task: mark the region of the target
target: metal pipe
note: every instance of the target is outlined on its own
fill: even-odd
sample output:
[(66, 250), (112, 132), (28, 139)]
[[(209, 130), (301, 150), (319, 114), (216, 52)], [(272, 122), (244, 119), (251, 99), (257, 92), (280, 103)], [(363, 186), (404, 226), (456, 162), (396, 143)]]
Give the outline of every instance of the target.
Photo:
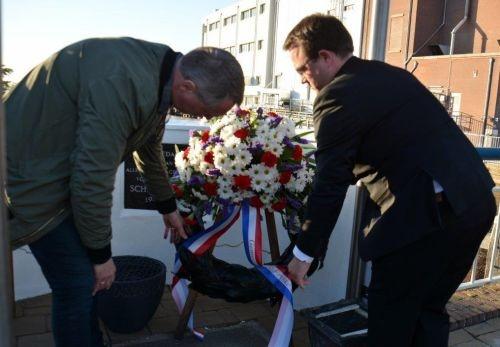
[(405, 54), (406, 58), (405, 60), (408, 60), (408, 56), (410, 39), (410, 33), (412, 25), (413, 5), (413, 0), (409, 0), (408, 19), (407, 33), (406, 40)]
[[(407, 70), (407, 66), (409, 62), (419, 51), (425, 47), (428, 43), (442, 28), (445, 25), (446, 21), (446, 17), (447, 1), (449, 0), (444, 1), (442, 21), (441, 23), (435, 30), (426, 40), (419, 48), (412, 53), (410, 57), (406, 59), (404, 66), (405, 70)], [(412, 74), (413, 72), (416, 69), (413, 69)]]
[(367, 54), (367, 58), (370, 60), (374, 60), (385, 61), (385, 49), (387, 29), (387, 20), (389, 4), (388, 0), (373, 0), (371, 9), (370, 30), (370, 37), (369, 46)]
[(452, 29), (451, 36), (450, 44), (449, 59), (448, 83), (447, 87), (448, 89), (448, 93), (450, 93), (451, 87), (451, 79), (452, 65), (453, 59), (452, 61), (452, 56), (454, 53), (454, 49), (456, 36), (456, 32), (460, 29), (467, 20), (468, 18), (469, 13), (470, 1), (469, 0), (465, 0), (465, 5), (464, 16), (460, 22)]
[(454, 53), (456, 34), (458, 31), (468, 19), (469, 16), (470, 0), (465, 0), (465, 5), (464, 16), (460, 22), (453, 28), (451, 33), (450, 50), (450, 55), (454, 54)]
[(488, 71), (488, 76), (486, 89), (485, 100), (483, 111), (484, 117), (483, 122), (482, 133), (483, 137), (482, 138), (482, 142), (481, 146), (484, 146), (484, 140), (486, 135), (486, 131), (488, 118), (488, 111), (490, 98), (491, 90), (491, 85), (493, 72), (494, 58), (490, 56), (489, 60)]
[[(0, 199), (0, 346), (13, 346), (12, 325), (13, 302), (11, 254), (9, 232), (6, 225), (7, 217), (5, 205)], [(4, 184), (6, 180), (5, 137), (5, 125), (3, 103), (0, 99), (0, 193), (2, 197), (5, 190)], [(0, 7), (0, 29), (1, 27), (1, 9)], [(0, 39), (0, 48), (1, 46), (1, 37)], [(1, 50), (0, 55), (1, 58)]]

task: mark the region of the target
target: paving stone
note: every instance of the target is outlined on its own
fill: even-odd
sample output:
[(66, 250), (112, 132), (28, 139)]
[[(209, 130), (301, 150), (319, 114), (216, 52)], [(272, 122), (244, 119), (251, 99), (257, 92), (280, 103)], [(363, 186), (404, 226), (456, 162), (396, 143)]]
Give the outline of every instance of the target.
[(24, 315), (24, 310), (22, 306), (18, 303), (16, 303), (15, 306), (15, 313), (14, 317), (16, 318), (21, 317)]
[(489, 320), (487, 323), (491, 325), (496, 329), (494, 330), (500, 330), (500, 318), (496, 318)]
[(268, 304), (266, 303), (264, 304), (261, 303), (257, 304), (248, 304), (235, 307), (230, 309), (233, 314), (240, 320), (243, 321), (250, 320), (265, 316), (269, 316), (272, 312)]
[(483, 342), (490, 346), (500, 347), (500, 331), (496, 331), (491, 333), (479, 336), (478, 339)]
[[(111, 339), (111, 343), (114, 344), (120, 342), (128, 341), (146, 337), (151, 335), (150, 331), (146, 330), (148, 329), (144, 329), (142, 330), (134, 333), (128, 334), (121, 334), (112, 332), (108, 330), (107, 332), (103, 330), (104, 341), (108, 341), (108, 338), (112, 338)], [(109, 337), (108, 336), (109, 333)]]
[(473, 336), (471, 335), (466, 331), (462, 329), (454, 331), (449, 334), (449, 341), (448, 345), (450, 346), (454, 346), (456, 345), (474, 340)]
[(169, 333), (175, 331), (179, 318), (178, 314), (177, 316), (171, 315), (173, 316), (169, 316), (160, 318), (153, 319), (148, 325), (149, 327), (153, 333)]
[(306, 328), (308, 327), (308, 323), (307, 321), (299, 312), (295, 311), (294, 318), (294, 329), (299, 329)]
[(454, 346), (455, 347), (488, 347), (488, 345), (487, 345), (482, 342), (477, 340), (472, 340), (474, 341), (471, 341), (459, 344)]
[(43, 315), (47, 315), (52, 313), (52, 307), (50, 306), (41, 306), (39, 307), (27, 307), (23, 309), (24, 313), (24, 316), (30, 316)]
[(17, 339), (17, 347), (50, 347), (55, 346), (52, 335), (51, 333), (47, 333), (43, 334), (38, 334), (32, 335), (22, 336)]
[(310, 347), (311, 345), (309, 339), (308, 330), (306, 327), (305, 329), (301, 329), (295, 330), (294, 329), (292, 337), (293, 339), (293, 343), (294, 347)]
[(221, 309), (223, 310), (215, 311), (201, 312), (195, 316), (195, 321), (194, 323), (195, 327), (207, 327), (220, 326), (240, 322), (240, 319), (234, 315), (231, 311), (226, 309)]
[(496, 330), (494, 326), (487, 323), (488, 322), (484, 322), (479, 324), (478, 324), (467, 327), (465, 329), (467, 332), (476, 337), (480, 335), (486, 334), (492, 332)]
[(23, 317), (13, 319), (13, 330), (14, 336), (18, 336), (47, 333), (46, 316), (25, 316)]
[(50, 294), (46, 294), (46, 295), (39, 296), (32, 298), (24, 299), (17, 302), (24, 308), (29, 307), (52, 306), (52, 298)]

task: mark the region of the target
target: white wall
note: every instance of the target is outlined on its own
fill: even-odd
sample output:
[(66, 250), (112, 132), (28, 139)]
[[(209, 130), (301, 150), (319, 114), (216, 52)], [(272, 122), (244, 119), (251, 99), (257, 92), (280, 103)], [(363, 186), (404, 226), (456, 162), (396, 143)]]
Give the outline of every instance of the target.
[[(162, 237), (164, 228), (161, 215), (154, 211), (124, 209), (124, 173), (123, 164), (118, 170), (116, 179), (112, 212), (113, 235), (112, 246), (114, 256), (127, 254), (148, 256), (160, 260), (167, 265), (167, 283), (170, 283), (174, 257), (174, 247)], [(311, 278), (312, 284), (305, 290), (297, 290), (295, 294), (295, 307), (298, 309), (336, 301), (344, 297), (346, 289), (347, 276), (354, 208), (354, 190), (350, 189), (339, 219), (330, 242), (330, 248), (326, 259), (324, 268)], [(15, 288), (16, 300), (48, 293), (49, 289), (36, 263), (26, 248), (14, 251)], [(242, 243), (241, 228), (241, 222), (237, 222), (219, 241), (214, 254), (227, 262), (250, 266), (247, 261)], [(164, 142), (169, 143), (186, 143), (189, 129), (200, 128), (200, 124), (196, 120), (185, 119), (179, 120), (174, 118), (167, 124)], [(281, 251), (288, 245), (288, 237), (281, 223), (280, 216), (275, 216)], [(264, 226), (264, 249), (269, 251), (266, 228)], [(269, 255), (263, 258), (269, 260)]]

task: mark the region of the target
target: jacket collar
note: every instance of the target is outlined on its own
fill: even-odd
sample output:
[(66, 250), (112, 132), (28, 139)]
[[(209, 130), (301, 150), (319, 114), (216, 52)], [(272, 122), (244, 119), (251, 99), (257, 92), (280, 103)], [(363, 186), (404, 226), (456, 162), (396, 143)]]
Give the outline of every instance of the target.
[(167, 115), (168, 111), (171, 106), (171, 97), (173, 80), (172, 76), (174, 67), (178, 60), (182, 57), (181, 53), (168, 49), (163, 59), (161, 67), (160, 76), (158, 98), (158, 113), (162, 115)]

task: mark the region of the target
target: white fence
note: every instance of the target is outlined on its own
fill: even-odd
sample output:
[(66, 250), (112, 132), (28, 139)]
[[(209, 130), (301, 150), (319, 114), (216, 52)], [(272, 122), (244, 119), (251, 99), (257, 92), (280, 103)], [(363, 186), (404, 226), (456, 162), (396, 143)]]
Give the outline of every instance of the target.
[[(500, 281), (499, 233), (500, 229), (500, 205), (493, 224), (493, 225), (489, 233), (485, 237), (482, 242), (472, 266), (471, 270), (467, 276), (465, 281), (460, 285), (459, 290), (467, 289), (480, 286), (492, 282)], [(500, 192), (500, 187), (494, 187), (493, 192)]]

